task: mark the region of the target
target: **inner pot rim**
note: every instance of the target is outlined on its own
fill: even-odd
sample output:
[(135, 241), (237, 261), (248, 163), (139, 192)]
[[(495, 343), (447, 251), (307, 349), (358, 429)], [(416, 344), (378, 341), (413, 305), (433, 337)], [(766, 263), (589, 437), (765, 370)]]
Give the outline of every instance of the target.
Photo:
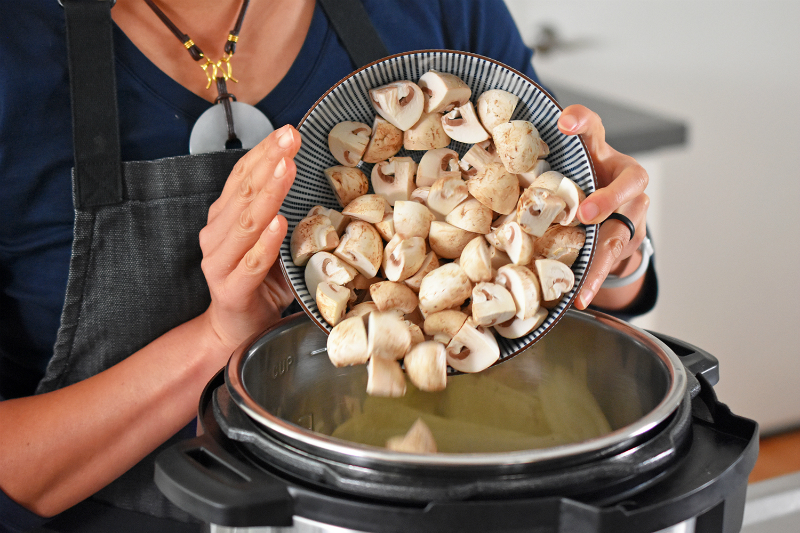
[(242, 375), (248, 359), (259, 347), (299, 320), (308, 319), (304, 312), (289, 316), (242, 344), (232, 355), (225, 369), (225, 380), (232, 399), (247, 415), (274, 437), (287, 444), (314, 455), (331, 458), (350, 464), (368, 464), (374, 461), (397, 466), (476, 467), (502, 465), (506, 466), (548, 462), (561, 459), (578, 457), (617, 448), (621, 445), (635, 440), (663, 422), (676, 411), (683, 400), (687, 385), (685, 369), (677, 355), (661, 341), (640, 328), (604, 313), (592, 310), (580, 311), (570, 309), (567, 314), (588, 324), (597, 323), (599, 327), (608, 327), (628, 334), (647, 351), (659, 359), (667, 371), (669, 382), (666, 393), (653, 409), (632, 423), (602, 436), (575, 443), (543, 448), (502, 452), (417, 454), (391, 451), (387, 449), (343, 440), (310, 430), (275, 416), (254, 400), (245, 387)]

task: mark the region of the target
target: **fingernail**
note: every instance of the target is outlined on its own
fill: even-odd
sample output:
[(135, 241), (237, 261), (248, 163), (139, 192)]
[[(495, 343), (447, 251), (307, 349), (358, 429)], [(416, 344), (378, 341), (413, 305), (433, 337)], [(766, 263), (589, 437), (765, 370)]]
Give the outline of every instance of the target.
[(588, 223), (595, 219), (599, 213), (599, 207), (592, 202), (585, 201), (580, 207), (580, 217), (583, 222)]
[(280, 162), (277, 164), (273, 174), (273, 178), (280, 179), (285, 175), (287, 170), (287, 166), (285, 158), (282, 158)]
[(579, 295), (579, 299), (584, 309), (589, 306), (593, 298), (594, 294), (590, 289), (584, 288)]
[(571, 115), (562, 115), (560, 119), (559, 118), (559, 123), (564, 131), (573, 131), (577, 126), (577, 122), (576, 118)]
[(279, 230), (280, 223), (277, 216), (276, 217), (272, 219), (272, 220), (268, 226), (269, 231), (275, 233)]
[(278, 145), (282, 148), (289, 148), (293, 143), (293, 135), (290, 128), (286, 127), (284, 131), (281, 132), (278, 138)]

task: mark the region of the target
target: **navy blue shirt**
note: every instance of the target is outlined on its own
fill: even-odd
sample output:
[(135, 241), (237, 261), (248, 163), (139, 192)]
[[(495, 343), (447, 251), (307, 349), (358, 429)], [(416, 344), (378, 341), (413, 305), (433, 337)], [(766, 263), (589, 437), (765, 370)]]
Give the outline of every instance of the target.
[[(0, 77), (0, 184), (0, 400), (32, 394), (51, 357), (65, 295), (71, 248), (74, 216), (70, 172), (73, 162), (68, 74), (63, 12), (56, 0), (27, 0), (23, 3), (6, 2), (6, 16), (0, 18), (0, 67), (5, 74)], [(534, 78), (530, 52), (524, 45), (503, 0), (405, 0), (401, 1), (363, 0), (389, 53), (435, 48), (471, 51), (500, 61)], [(148, 160), (187, 154), (190, 131), (195, 121), (211, 104), (178, 84), (154, 66), (116, 26), (114, 32), (122, 154), (123, 160)], [(305, 43), (287, 75), (258, 106), (277, 128), (285, 124), (297, 125), (316, 100), (354, 68), (320, 8), (316, 7)], [(34, 526), (38, 519), (0, 493), (0, 529), (19, 530)]]

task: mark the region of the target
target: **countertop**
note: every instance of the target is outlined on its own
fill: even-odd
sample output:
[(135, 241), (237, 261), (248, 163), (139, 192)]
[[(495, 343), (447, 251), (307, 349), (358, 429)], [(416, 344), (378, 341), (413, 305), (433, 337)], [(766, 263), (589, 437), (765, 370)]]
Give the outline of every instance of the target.
[(800, 472), (799, 472), (755, 483), (748, 486), (746, 501), (744, 512), (742, 533), (795, 533), (800, 531)]

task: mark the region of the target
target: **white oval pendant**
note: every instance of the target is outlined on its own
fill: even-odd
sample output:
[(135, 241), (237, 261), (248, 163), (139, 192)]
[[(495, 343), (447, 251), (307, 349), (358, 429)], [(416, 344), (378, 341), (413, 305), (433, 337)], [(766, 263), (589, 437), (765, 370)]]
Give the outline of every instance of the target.
[[(224, 107), (220, 104), (216, 104), (204, 112), (196, 122), (192, 129), (189, 142), (190, 155), (225, 150), (228, 139), (228, 133)], [(235, 132), (243, 149), (251, 149), (273, 131), (274, 127), (266, 116), (259, 110), (253, 106), (233, 100), (231, 104)]]

